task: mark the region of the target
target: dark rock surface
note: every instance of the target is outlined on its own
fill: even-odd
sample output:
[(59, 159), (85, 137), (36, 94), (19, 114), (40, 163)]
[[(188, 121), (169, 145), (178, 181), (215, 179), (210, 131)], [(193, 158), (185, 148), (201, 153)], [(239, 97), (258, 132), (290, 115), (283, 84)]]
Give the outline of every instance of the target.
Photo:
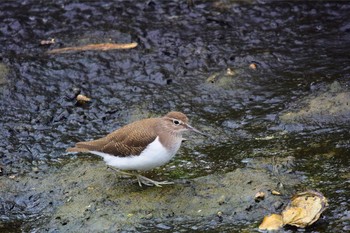
[[(99, 232), (120, 230), (149, 232), (164, 231), (203, 231), (209, 229), (215, 232), (254, 231), (263, 215), (284, 204), (289, 194), (306, 189), (317, 189), (331, 200), (329, 210), (324, 213), (324, 218), (306, 231), (313, 232), (347, 232), (350, 193), (349, 178), (350, 131), (349, 126), (349, 36), (350, 4), (345, 2), (320, 2), (194, 1), (194, 6), (189, 7), (186, 1), (88, 1), (82, 2), (62, 0), (52, 2), (29, 1), (0, 1), (0, 232), (53, 232), (90, 230)], [(172, 109), (187, 113), (193, 125), (211, 135), (208, 140), (190, 134), (172, 163), (148, 173), (153, 178), (179, 181), (177, 185), (160, 188), (140, 188), (128, 179), (118, 179), (94, 156), (73, 157), (65, 153), (66, 148), (78, 141), (98, 138), (129, 122), (146, 117), (162, 115)], [(90, 51), (62, 54), (47, 54), (54, 48), (109, 42), (120, 43), (138, 42), (138, 46), (132, 50)], [(280, 182), (287, 188), (282, 197), (271, 196), (258, 203), (252, 202), (252, 194), (261, 188), (265, 191)], [(78, 93), (92, 98), (91, 104), (78, 104), (75, 98)], [(55, 39), (55, 44), (41, 45), (40, 41)], [(136, 199), (143, 200), (138, 207)], [(170, 204), (157, 203), (158, 199)]]

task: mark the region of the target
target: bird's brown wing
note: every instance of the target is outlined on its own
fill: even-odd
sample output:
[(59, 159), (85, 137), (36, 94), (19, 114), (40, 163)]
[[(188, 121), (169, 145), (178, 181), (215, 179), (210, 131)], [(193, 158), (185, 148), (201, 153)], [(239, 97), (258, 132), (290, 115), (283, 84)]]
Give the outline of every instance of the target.
[(105, 137), (96, 140), (84, 142), (79, 142), (72, 148), (67, 149), (68, 152), (81, 152), (98, 151), (118, 156), (122, 156), (137, 155), (143, 151), (145, 147), (156, 139), (157, 135), (155, 128), (157, 120), (153, 118), (145, 120), (134, 122), (134, 123), (127, 125), (109, 134)]

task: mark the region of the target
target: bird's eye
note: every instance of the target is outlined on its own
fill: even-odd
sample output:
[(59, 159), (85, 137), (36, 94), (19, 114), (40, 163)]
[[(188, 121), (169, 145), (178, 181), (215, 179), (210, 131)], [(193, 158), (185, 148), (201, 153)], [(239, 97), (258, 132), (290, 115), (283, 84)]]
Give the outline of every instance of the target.
[(180, 121), (175, 119), (174, 118), (173, 122), (175, 125), (179, 125), (180, 123)]

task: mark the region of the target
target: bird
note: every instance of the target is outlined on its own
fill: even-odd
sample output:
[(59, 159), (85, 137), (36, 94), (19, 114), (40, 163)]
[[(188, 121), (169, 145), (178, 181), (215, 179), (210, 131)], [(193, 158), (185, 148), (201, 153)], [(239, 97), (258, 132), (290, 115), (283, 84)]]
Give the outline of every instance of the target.
[[(121, 174), (129, 176), (136, 176), (139, 186), (143, 184), (147, 186), (156, 186), (160, 187), (166, 184), (173, 184), (173, 182), (163, 181), (156, 181), (141, 175), (136, 171), (147, 171), (163, 165), (169, 162), (175, 155), (179, 149), (183, 140), (183, 132), (190, 131), (206, 136), (208, 136), (190, 125), (188, 117), (184, 113), (176, 111), (172, 111), (161, 117), (149, 118), (136, 121), (126, 125), (114, 131), (102, 138), (90, 141), (77, 142), (75, 146), (67, 149), (68, 153), (76, 152), (91, 153), (99, 156), (103, 158), (106, 164)], [(132, 173), (125, 171), (133, 171)]]

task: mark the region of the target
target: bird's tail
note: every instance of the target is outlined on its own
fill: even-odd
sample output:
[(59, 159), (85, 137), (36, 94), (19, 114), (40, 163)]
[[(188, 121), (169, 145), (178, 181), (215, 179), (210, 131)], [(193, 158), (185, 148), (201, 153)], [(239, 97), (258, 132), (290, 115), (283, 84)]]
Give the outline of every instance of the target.
[(89, 152), (89, 149), (76, 147), (72, 147), (70, 148), (69, 148), (65, 151), (68, 152)]
[(68, 148), (66, 151), (69, 152), (87, 152), (97, 149), (94, 147), (96, 147), (92, 142), (94, 141), (89, 141), (91, 142), (80, 142), (76, 143), (75, 147)]

